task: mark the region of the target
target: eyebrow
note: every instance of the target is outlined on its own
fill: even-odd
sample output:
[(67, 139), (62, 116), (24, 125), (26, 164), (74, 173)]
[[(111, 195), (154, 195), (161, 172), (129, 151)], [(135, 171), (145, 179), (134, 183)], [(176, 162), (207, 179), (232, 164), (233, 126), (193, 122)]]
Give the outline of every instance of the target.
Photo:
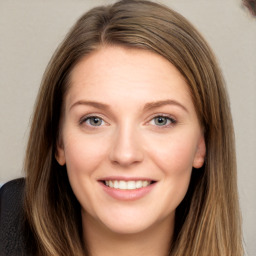
[(94, 107), (100, 109), (106, 109), (104, 110), (108, 109), (106, 110), (110, 109), (110, 106), (106, 104), (98, 102), (92, 101), (87, 101), (81, 100), (79, 101), (78, 101), (71, 105), (70, 109), (69, 109), (70, 111), (73, 107), (81, 105), (85, 105)]
[(167, 105), (174, 105), (179, 107), (183, 109), (184, 111), (189, 112), (187, 108), (183, 105), (177, 101), (175, 100), (168, 99), (166, 100), (158, 101), (145, 104), (144, 109), (145, 110), (149, 110), (160, 107)]
[[(146, 111), (156, 108), (158, 108), (167, 105), (174, 105), (179, 107), (184, 110), (184, 111), (189, 112), (187, 108), (183, 105), (177, 101), (169, 99), (165, 100), (159, 101), (154, 102), (146, 103), (143, 109)], [(91, 106), (100, 109), (109, 110), (110, 108), (110, 106), (106, 104), (94, 101), (89, 101), (82, 100), (75, 102), (70, 108), (69, 110), (76, 106), (83, 105)]]

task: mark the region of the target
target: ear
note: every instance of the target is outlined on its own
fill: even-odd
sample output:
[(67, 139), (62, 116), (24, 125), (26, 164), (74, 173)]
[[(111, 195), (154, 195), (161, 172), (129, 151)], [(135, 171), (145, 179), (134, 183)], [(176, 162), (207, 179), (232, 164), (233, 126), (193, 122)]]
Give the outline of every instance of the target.
[(205, 158), (206, 152), (206, 148), (205, 141), (203, 133), (202, 133), (199, 139), (198, 144), (197, 150), (194, 158), (193, 165), (194, 168), (201, 168), (203, 166)]
[(64, 143), (60, 140), (57, 141), (57, 146), (55, 154), (55, 158), (59, 164), (60, 165), (62, 166), (65, 165), (66, 161), (65, 157), (65, 153), (63, 144)]

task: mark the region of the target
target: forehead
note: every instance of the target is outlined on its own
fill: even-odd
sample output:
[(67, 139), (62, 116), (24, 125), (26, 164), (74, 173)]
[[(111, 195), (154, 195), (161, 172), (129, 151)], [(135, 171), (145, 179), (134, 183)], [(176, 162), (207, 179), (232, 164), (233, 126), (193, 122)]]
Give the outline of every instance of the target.
[(71, 73), (70, 80), (70, 88), (67, 96), (66, 103), (71, 104), (75, 101), (84, 98), (97, 101), (111, 101), (109, 103), (115, 104), (114, 99), (121, 104), (125, 98), (127, 105), (127, 99), (134, 102), (142, 103), (149, 100), (154, 101), (170, 98), (174, 98), (187, 103), (189, 107), (193, 107), (188, 86), (184, 78), (180, 73), (168, 60), (157, 54), (146, 50), (125, 48), (116, 46), (103, 47), (82, 58), (80, 62), (75, 66)]

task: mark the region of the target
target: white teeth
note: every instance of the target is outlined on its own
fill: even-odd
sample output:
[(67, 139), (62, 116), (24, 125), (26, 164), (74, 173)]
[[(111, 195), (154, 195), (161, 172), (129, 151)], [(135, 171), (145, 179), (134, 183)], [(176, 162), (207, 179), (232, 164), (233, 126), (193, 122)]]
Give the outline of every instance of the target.
[(115, 180), (107, 180), (109, 181), (105, 181), (105, 185), (110, 187), (112, 188), (124, 190), (129, 190), (138, 189), (144, 187), (145, 187), (151, 184), (150, 181), (141, 181), (143, 180), (135, 181), (127, 181), (119, 180), (121, 181)]
[(136, 182), (134, 181), (128, 181), (127, 184), (127, 189), (131, 189), (129, 190), (133, 189), (136, 189)]
[(123, 189), (123, 190), (127, 189), (127, 183), (124, 181), (119, 181), (119, 189)]
[(138, 188), (142, 187), (142, 181), (136, 181), (136, 188)]
[[(119, 184), (118, 181), (114, 181), (114, 184), (112, 183), (112, 184), (110, 184), (110, 187), (114, 188), (113, 187), (117, 189), (119, 187)], [(112, 185), (112, 186), (111, 186)]]
[(146, 187), (148, 185), (148, 181), (143, 181), (142, 183), (142, 187)]

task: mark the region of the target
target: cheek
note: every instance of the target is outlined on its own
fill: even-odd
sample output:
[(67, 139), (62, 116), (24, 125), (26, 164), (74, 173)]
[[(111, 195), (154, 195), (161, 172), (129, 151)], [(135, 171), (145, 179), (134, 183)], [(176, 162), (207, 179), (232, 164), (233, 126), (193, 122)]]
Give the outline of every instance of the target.
[(67, 171), (69, 179), (70, 184), (75, 195), (78, 200), (84, 209), (89, 212), (93, 215), (95, 215), (94, 209), (93, 205), (95, 204), (95, 194), (90, 192), (94, 190), (95, 180), (95, 171), (106, 158), (106, 145), (103, 143), (97, 143), (97, 140), (91, 139), (86, 136), (78, 136), (74, 134), (72, 136), (70, 133), (70, 136), (66, 136), (65, 147), (65, 154)]
[(156, 143), (159, 145), (151, 145), (151, 151), (150, 153), (153, 160), (163, 172), (167, 175), (169, 174), (174, 175), (182, 175), (187, 172), (192, 170), (193, 161), (195, 156), (196, 148), (196, 144), (195, 140), (190, 137), (191, 136), (181, 136), (171, 136), (160, 143)]
[[(195, 153), (196, 145), (195, 136), (189, 136), (190, 133), (184, 133), (174, 134), (167, 136), (162, 140), (159, 136), (158, 140), (152, 139), (150, 143), (148, 140), (148, 154), (154, 166), (156, 166), (159, 171), (160, 182), (158, 187), (159, 191), (156, 195), (154, 201), (159, 203), (157, 207), (160, 209), (164, 217), (175, 211), (175, 210), (184, 198), (187, 192), (189, 185), (191, 176), (193, 160)], [(159, 194), (161, 194), (161, 200), (159, 200)]]
[(151, 158), (161, 171), (163, 175), (163, 181), (162, 186), (165, 193), (162, 193), (162, 198), (164, 202), (168, 202), (165, 206), (166, 214), (176, 209), (181, 202), (184, 198), (187, 192), (189, 186), (192, 170), (193, 164), (193, 160), (195, 155), (196, 145), (195, 141), (189, 137), (184, 136), (177, 139), (173, 138), (162, 143), (161, 147), (158, 147), (157, 150), (154, 150), (154, 154), (151, 154)]
[(88, 175), (92, 173), (105, 158), (107, 149), (106, 150), (107, 144), (102, 141), (99, 143), (97, 139), (91, 139), (86, 136), (82, 137), (80, 136), (70, 135), (67, 139), (65, 143), (65, 153), (66, 163), (67, 169), (69, 173), (84, 174)]

